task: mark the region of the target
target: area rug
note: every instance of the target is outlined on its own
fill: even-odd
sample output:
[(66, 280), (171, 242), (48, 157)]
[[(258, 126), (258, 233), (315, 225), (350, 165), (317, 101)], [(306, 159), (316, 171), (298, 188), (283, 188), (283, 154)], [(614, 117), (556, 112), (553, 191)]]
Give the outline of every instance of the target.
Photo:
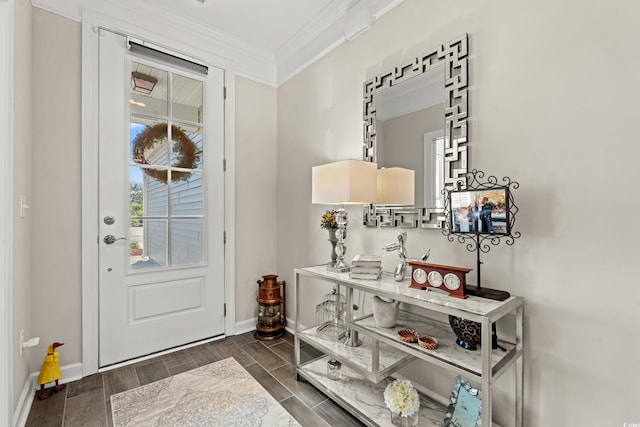
[(233, 358), (228, 358), (171, 377), (111, 396), (111, 403), (114, 427), (149, 426), (167, 427), (172, 426), (226, 426), (300, 426), (284, 408)]

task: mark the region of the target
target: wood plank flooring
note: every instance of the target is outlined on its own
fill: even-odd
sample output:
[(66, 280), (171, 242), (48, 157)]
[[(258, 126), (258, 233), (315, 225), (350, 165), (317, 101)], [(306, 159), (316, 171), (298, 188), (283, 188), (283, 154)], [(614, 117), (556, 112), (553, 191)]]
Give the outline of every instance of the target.
[(68, 384), (64, 390), (55, 393), (48, 399), (41, 401), (34, 397), (26, 427), (113, 427), (109, 396), (229, 357), (233, 357), (303, 426), (363, 426), (360, 422), (304, 380), (295, 381), (293, 336), (287, 332), (283, 338), (272, 341), (259, 341), (249, 332), (143, 361), (102, 373), (96, 374)]

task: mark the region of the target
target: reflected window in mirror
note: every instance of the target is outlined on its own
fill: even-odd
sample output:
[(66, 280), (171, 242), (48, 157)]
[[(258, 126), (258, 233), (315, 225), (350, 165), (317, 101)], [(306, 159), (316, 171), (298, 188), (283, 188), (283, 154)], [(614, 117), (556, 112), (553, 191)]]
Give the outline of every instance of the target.
[(436, 206), (436, 197), (433, 188), (434, 183), (437, 172), (443, 170), (443, 165), (436, 165), (437, 156), (434, 152), (435, 147), (425, 145), (425, 137), (444, 137), (444, 106), (443, 97), (444, 75), (443, 66), (408, 79), (399, 84), (376, 92), (376, 115), (377, 136), (376, 147), (378, 167), (401, 167), (415, 171), (415, 207)]
[(416, 206), (432, 206), (440, 209), (444, 209), (444, 197), (441, 190), (444, 188), (444, 152), (445, 146), (444, 133), (444, 129), (438, 129), (440, 130), (424, 133), (423, 150), (424, 157), (423, 166), (424, 173), (423, 177), (424, 198), (425, 204)]

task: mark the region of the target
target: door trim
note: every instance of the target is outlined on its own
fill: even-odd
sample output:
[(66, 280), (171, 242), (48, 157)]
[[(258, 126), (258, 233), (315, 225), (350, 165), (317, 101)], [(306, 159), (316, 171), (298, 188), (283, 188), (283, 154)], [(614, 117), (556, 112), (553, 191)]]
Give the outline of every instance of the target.
[(13, 112), (12, 108), (13, 66), (13, 0), (0, 0), (0, 26), (1, 30), (0, 59), (0, 94), (0, 150), (3, 170), (0, 176), (0, 200), (6, 201), (0, 209), (0, 261), (2, 265), (0, 277), (0, 324), (0, 342), (3, 347), (0, 359), (0, 376), (7, 379), (0, 387), (0, 424), (7, 425), (14, 425), (13, 417), (14, 407), (14, 386), (15, 377), (14, 373), (13, 318), (13, 286), (12, 282), (13, 268), (13, 209), (14, 205), (13, 192)]
[(224, 185), (226, 242), (225, 249), (224, 283), (226, 308), (225, 335), (235, 335), (235, 180), (234, 176), (235, 160), (235, 72), (229, 61), (219, 58), (216, 54), (192, 47), (202, 45), (202, 39), (193, 39), (189, 35), (177, 33), (158, 24), (148, 24), (156, 27), (153, 32), (142, 28), (138, 25), (84, 9), (82, 27), (82, 321), (83, 377), (99, 372), (99, 331), (98, 254), (98, 134), (99, 116), (98, 112), (99, 28), (144, 40), (148, 40), (172, 50), (200, 59), (210, 65), (224, 70), (227, 98), (224, 107), (224, 122), (225, 126), (224, 149), (227, 166)]

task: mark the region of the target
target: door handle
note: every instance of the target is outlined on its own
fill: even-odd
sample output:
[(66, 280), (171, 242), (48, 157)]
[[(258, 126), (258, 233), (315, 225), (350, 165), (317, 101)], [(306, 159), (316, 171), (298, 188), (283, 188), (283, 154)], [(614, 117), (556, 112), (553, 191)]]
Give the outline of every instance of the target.
[(115, 241), (120, 240), (128, 240), (124, 237), (116, 238), (115, 236), (111, 235), (107, 235), (103, 238), (103, 242), (106, 244), (110, 245), (114, 243)]

